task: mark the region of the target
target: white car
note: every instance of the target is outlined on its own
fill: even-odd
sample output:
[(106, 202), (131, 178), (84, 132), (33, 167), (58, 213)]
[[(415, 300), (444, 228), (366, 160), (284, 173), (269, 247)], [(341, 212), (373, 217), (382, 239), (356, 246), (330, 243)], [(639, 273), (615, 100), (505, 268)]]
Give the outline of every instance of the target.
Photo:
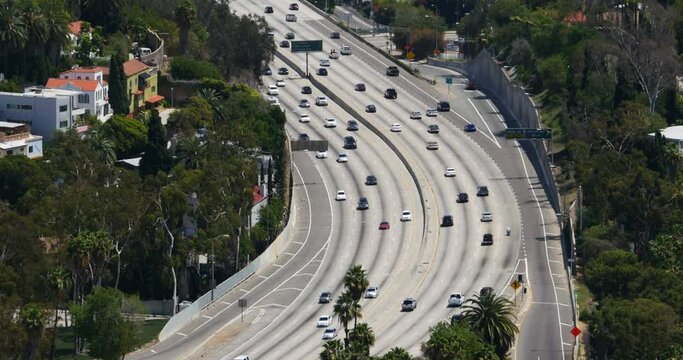
[(393, 132), (400, 132), (402, 131), (402, 127), (401, 124), (397, 123), (393, 123), (391, 126), (390, 131)]
[(324, 122), (324, 127), (329, 128), (333, 128), (337, 126), (336, 119), (332, 118), (326, 118)]
[(379, 290), (378, 287), (374, 286), (373, 287), (369, 287), (366, 291), (365, 296), (365, 298), (377, 298)]
[(324, 159), (328, 158), (328, 152), (326, 151), (318, 151), (316, 154), (316, 158), (320, 159)]
[(310, 116), (307, 114), (303, 113), (299, 115), (299, 122), (302, 123), (309, 123), (310, 121)]
[(463, 303), (463, 299), (464, 301), (462, 294), (458, 293), (451, 293), (449, 297), (448, 302), (448, 306), (450, 307), (454, 307), (461, 306)]
[(455, 177), (456, 175), (455, 169), (449, 167), (448, 169), (447, 167), (444, 175), (446, 176), (444, 177)]
[(328, 104), (327, 98), (324, 96), (318, 96), (317, 98), (316, 96), (315, 102), (317, 106), (327, 106)]
[(320, 66), (327, 67), (329, 67), (331, 64), (330, 60), (326, 58), (320, 60)]
[(337, 201), (345, 201), (347, 198), (345, 191), (341, 190), (338, 190), (336, 194), (335, 199)]
[(234, 360), (250, 360), (249, 356), (245, 355), (242, 355), (235, 357)]
[(436, 117), (438, 114), (437, 110), (431, 108), (426, 110), (426, 116), (431, 117)]
[(336, 338), (337, 334), (337, 332), (336, 328), (329, 328), (325, 330), (322, 337), (323, 340), (330, 340)]
[(404, 222), (406, 221), (410, 221), (412, 220), (412, 216), (411, 211), (408, 210), (404, 210), (401, 215), (400, 220), (400, 221)]
[(492, 213), (488, 211), (486, 211), (481, 213), (481, 222), (490, 222), (493, 220), (492, 215)]
[(278, 98), (274, 96), (270, 96), (269, 101), (270, 105), (277, 106), (281, 105)]
[(284, 87), (285, 85), (285, 84), (284, 80), (277, 80), (276, 82), (276, 86), (279, 87)]
[(347, 45), (343, 45), (340, 50), (340, 53), (343, 55), (351, 55), (352, 53), (351, 47)]
[(304, 108), (309, 108), (310, 106), (310, 102), (306, 99), (301, 99), (299, 105), (299, 107)]
[(410, 113), (410, 119), (421, 119), (422, 117), (421, 113), (416, 111), (414, 111)]
[(277, 86), (275, 85), (270, 85), (268, 89), (267, 94), (270, 95), (274, 96), (279, 95), (279, 90)]
[(322, 315), (324, 316), (320, 316), (317, 322), (317, 327), (327, 327), (331, 325), (332, 318), (328, 315)]
[(344, 163), (348, 162), (348, 155), (345, 153), (339, 153), (337, 156), (337, 162), (340, 163)]

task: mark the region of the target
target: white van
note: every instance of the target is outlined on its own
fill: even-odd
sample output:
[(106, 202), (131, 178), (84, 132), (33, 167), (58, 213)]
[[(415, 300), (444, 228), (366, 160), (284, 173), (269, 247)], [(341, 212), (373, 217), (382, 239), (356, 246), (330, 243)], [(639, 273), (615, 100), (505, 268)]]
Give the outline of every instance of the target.
[(140, 56), (146, 56), (151, 54), (152, 52), (152, 50), (150, 48), (142, 47), (140, 49)]

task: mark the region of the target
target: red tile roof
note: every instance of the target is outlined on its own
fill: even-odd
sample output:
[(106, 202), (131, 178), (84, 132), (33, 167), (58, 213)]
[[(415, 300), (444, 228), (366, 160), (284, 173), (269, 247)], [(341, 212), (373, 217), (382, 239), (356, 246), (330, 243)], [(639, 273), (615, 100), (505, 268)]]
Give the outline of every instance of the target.
[[(70, 23), (69, 28), (71, 32), (72, 33), (77, 36), (80, 35), (82, 25), (84, 21), (75, 21)], [(89, 28), (90, 32), (92, 32), (92, 27)]]
[(95, 80), (81, 80), (65, 79), (49, 78), (47, 83), (45, 87), (55, 89), (64, 88), (70, 85), (74, 86), (82, 91), (96, 91), (98, 86), (99, 82)]
[(149, 68), (149, 66), (135, 59), (131, 59), (123, 63), (124, 72), (127, 77), (134, 75), (143, 71)]
[(564, 20), (566, 23), (573, 24), (582, 23), (586, 22), (586, 17), (583, 11), (579, 10), (566, 16)]
[(147, 103), (153, 104), (158, 102), (164, 99), (166, 97), (159, 95), (155, 95), (156, 96), (152, 96), (150, 99), (146, 100), (146, 104)]

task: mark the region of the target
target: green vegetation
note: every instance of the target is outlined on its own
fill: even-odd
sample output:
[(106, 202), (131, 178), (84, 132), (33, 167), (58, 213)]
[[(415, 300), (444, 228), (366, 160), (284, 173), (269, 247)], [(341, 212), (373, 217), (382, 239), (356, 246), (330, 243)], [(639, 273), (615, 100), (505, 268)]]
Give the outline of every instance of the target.
[(205, 61), (200, 61), (186, 58), (176, 57), (171, 60), (171, 74), (174, 79), (183, 80), (197, 80), (207, 78), (213, 78), (211, 79), (221, 78), (220, 70), (212, 63)]

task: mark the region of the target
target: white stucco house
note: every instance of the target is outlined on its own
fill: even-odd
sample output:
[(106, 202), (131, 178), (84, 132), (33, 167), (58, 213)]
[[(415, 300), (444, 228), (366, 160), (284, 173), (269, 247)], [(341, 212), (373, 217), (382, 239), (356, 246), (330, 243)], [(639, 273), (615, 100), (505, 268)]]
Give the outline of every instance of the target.
[(95, 116), (103, 123), (113, 116), (113, 112), (108, 101), (108, 84), (104, 79), (104, 72), (106, 68), (100, 67), (92, 67), (90, 68), (77, 68), (61, 73), (59, 78), (50, 78), (45, 87), (49, 89), (61, 89), (81, 92), (77, 98), (78, 106), (85, 109), (86, 114)]

